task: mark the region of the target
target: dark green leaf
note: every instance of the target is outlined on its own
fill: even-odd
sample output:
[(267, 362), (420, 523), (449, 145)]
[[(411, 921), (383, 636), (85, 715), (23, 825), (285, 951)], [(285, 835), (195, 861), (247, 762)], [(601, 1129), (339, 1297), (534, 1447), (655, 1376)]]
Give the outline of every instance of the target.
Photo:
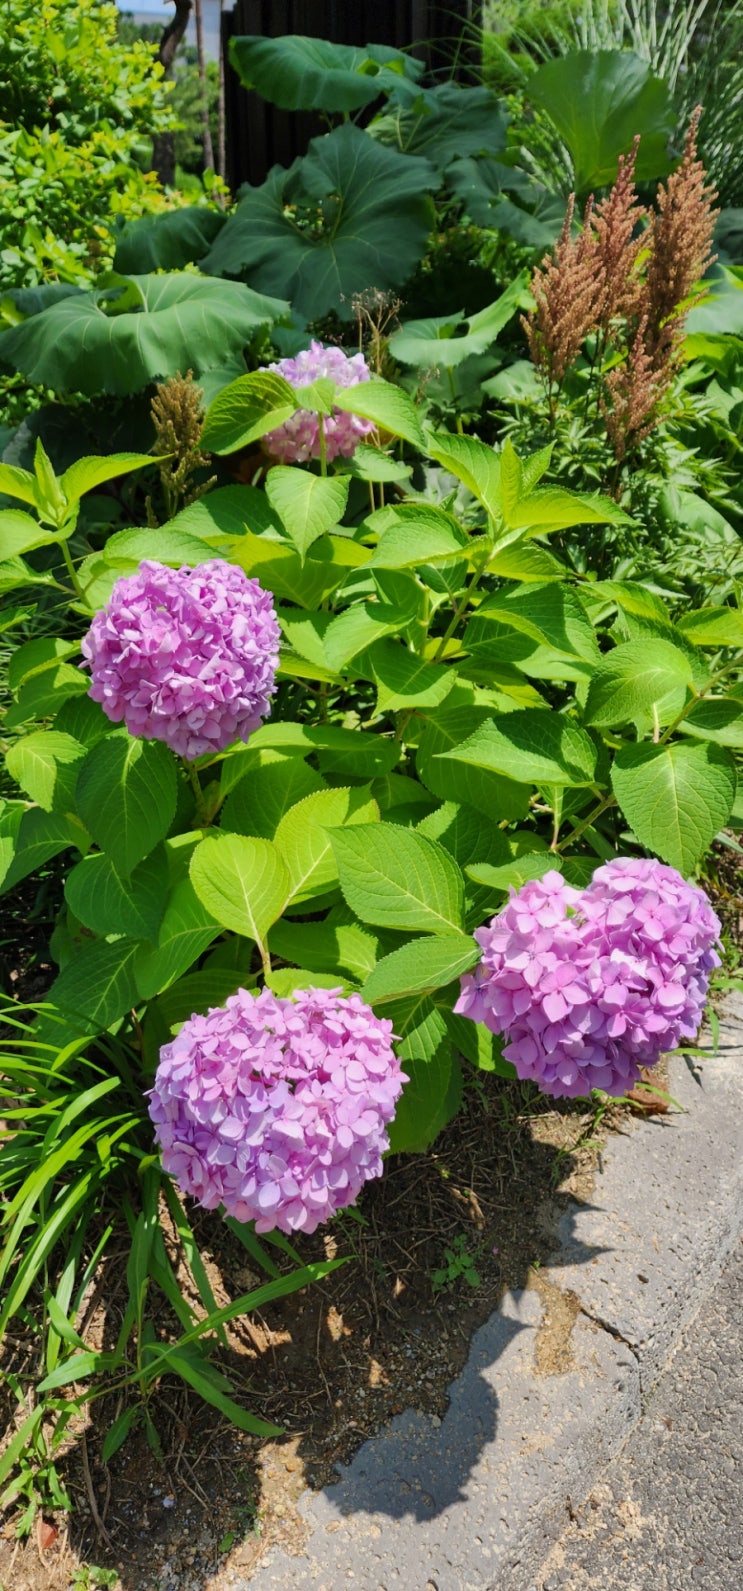
[(162, 744), (134, 739), (124, 732), (116, 732), (99, 741), (89, 753), (78, 780), (77, 800), (80, 816), (101, 849), (105, 851), (120, 874), (126, 877), (166, 834), (175, 814), (177, 787), (175, 765), (172, 753)]
[(686, 875), (692, 871), (728, 818), (736, 793), (736, 772), (734, 759), (727, 749), (710, 742), (691, 742), (687, 740), (664, 745), (644, 743), (624, 746), (617, 752), (612, 769), (612, 785), (617, 799), (639, 842)]

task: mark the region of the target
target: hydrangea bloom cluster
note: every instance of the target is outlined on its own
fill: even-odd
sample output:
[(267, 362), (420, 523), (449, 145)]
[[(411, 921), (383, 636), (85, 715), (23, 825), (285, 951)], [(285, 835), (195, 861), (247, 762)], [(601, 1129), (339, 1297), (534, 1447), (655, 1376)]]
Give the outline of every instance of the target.
[(556, 870), (512, 893), (507, 906), (475, 935), (484, 955), (474, 973), (465, 976), (456, 1010), (508, 1037), (504, 1052), (522, 1078), (534, 1080), (543, 1091), (556, 1097), (581, 1097), (596, 1088), (619, 1097), (638, 1080), (640, 1066), (653, 1066), (662, 1053), (695, 1036), (701, 1020), (711, 971), (720, 961), (714, 948), (721, 926), (704, 893), (672, 868), (651, 859), (618, 858), (598, 868), (586, 891), (571, 888)]
[(364, 1182), (382, 1173), (382, 1153), (388, 1146), (387, 1127), (406, 1079), (391, 1045), (391, 1021), (377, 1018), (356, 992), (344, 998), (338, 990), (311, 988), (297, 993), (294, 1000), (279, 998), (266, 988), (255, 996), (241, 988), (223, 1006), (192, 1017), (162, 1051), (149, 1105), (165, 1167), (183, 1189), (210, 1210), (222, 1205), (238, 1221), (255, 1220), (256, 1231), (310, 1232), (340, 1209), (355, 1201)]
[(136, 574), (118, 579), (106, 606), (96, 614), (81, 647), (92, 676), (89, 693), (113, 722), (124, 721), (131, 735), (164, 741), (178, 755), (191, 759), (248, 739), (268, 712), (278, 662), (280, 634), (271, 594), (237, 567), (217, 558), (193, 568), (172, 569), (153, 561), (142, 561)]
[[(370, 372), (361, 352), (349, 357), (338, 347), (326, 347), (314, 340), (308, 350), (303, 350), (295, 358), (285, 358), (266, 367), (282, 375), (294, 388), (308, 385), (323, 376), (332, 379), (338, 388), (345, 388), (370, 379)], [(282, 425), (266, 434), (263, 440), (269, 452), (283, 463), (300, 463), (320, 456), (319, 419), (312, 411), (300, 409)], [(373, 429), (373, 422), (334, 408), (332, 415), (323, 418), (327, 460), (331, 461), (338, 456), (351, 457), (359, 441)]]

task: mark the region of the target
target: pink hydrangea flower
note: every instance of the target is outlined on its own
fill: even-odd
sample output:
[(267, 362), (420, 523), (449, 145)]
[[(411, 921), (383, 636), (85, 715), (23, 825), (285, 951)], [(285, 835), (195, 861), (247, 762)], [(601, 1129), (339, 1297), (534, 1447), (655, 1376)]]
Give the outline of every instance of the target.
[[(338, 347), (326, 347), (314, 340), (309, 349), (302, 351), (293, 358), (285, 358), (266, 367), (282, 375), (295, 389), (308, 385), (322, 376), (333, 380), (337, 388), (345, 388), (371, 379), (363, 354), (347, 355)], [(269, 454), (284, 463), (300, 463), (320, 456), (319, 419), (312, 411), (300, 409), (283, 424), (265, 435), (263, 439)], [(323, 418), (327, 460), (331, 461), (338, 456), (351, 457), (360, 440), (373, 429), (373, 422), (334, 408), (332, 415)]]
[(89, 693), (114, 723), (124, 721), (131, 735), (164, 741), (178, 755), (191, 759), (248, 739), (269, 711), (279, 653), (280, 633), (271, 594), (237, 567), (217, 558), (193, 568), (172, 569), (153, 561), (142, 561), (136, 574), (118, 579), (106, 606), (96, 614), (81, 647), (92, 677)]
[(185, 1191), (210, 1210), (219, 1207), (241, 1222), (255, 1221), (257, 1231), (311, 1232), (340, 1209), (354, 1202), (365, 1182), (382, 1174), (382, 1154), (388, 1146), (387, 1124), (392, 1120), (405, 1078), (391, 1043), (392, 1022), (377, 1017), (356, 992), (345, 998), (338, 990), (312, 988), (298, 992), (294, 1000), (279, 998), (266, 988), (257, 995), (239, 989), (223, 1006), (187, 1020), (173, 1042), (163, 1047), (149, 1105), (165, 1168)]
[(710, 972), (720, 961), (714, 948), (721, 926), (704, 893), (674, 870), (652, 859), (618, 858), (599, 868), (588, 888), (582, 892), (570, 887), (556, 870), (514, 892), (505, 908), (474, 936), (484, 952), (478, 968), (463, 978), (456, 1010), (508, 1038), (503, 1052), (522, 1078), (533, 1080), (543, 1091), (556, 1097), (582, 1097), (596, 1088), (619, 1097), (638, 1080), (640, 1067), (654, 1065), (662, 1053), (697, 1035), (706, 999)]

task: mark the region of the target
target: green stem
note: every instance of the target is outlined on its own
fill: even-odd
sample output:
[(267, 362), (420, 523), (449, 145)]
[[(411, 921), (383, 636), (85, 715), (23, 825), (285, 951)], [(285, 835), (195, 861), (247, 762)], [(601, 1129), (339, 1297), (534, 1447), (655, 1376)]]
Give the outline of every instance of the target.
[(206, 827), (210, 825), (211, 817), (208, 812), (198, 774), (192, 763), (185, 758), (180, 759), (185, 770), (194, 794), (196, 806), (196, 811), (200, 827)]
[(84, 594), (83, 589), (79, 581), (66, 540), (62, 540), (60, 544), (65, 564), (67, 568), (75, 593), (80, 600), (84, 601)]
[(326, 440), (324, 428), (324, 416), (319, 413), (318, 418), (319, 457), (321, 477), (327, 476), (327, 455)]
[(461, 601), (456, 604), (450, 622), (441, 638), (439, 645), (432, 659), (434, 663), (438, 662), (445, 651), (447, 645), (457, 627), (458, 623), (487, 568), (485, 564), (473, 577), (462, 596)]
[(561, 854), (579, 838), (588, 828), (593, 826), (596, 819), (606, 811), (617, 805), (616, 798), (612, 795), (601, 799), (584, 820), (574, 828), (562, 843), (554, 847), (556, 853)]

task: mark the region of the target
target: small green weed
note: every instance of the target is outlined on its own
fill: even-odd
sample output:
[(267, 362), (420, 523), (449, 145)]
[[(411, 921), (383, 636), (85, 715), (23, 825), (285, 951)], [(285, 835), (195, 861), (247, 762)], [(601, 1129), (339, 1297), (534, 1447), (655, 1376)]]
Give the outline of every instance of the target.
[(466, 1235), (460, 1234), (452, 1240), (451, 1245), (444, 1249), (444, 1265), (433, 1272), (431, 1280), (434, 1293), (451, 1286), (462, 1277), (473, 1288), (479, 1287), (481, 1279), (475, 1265), (475, 1257), (469, 1252)]

